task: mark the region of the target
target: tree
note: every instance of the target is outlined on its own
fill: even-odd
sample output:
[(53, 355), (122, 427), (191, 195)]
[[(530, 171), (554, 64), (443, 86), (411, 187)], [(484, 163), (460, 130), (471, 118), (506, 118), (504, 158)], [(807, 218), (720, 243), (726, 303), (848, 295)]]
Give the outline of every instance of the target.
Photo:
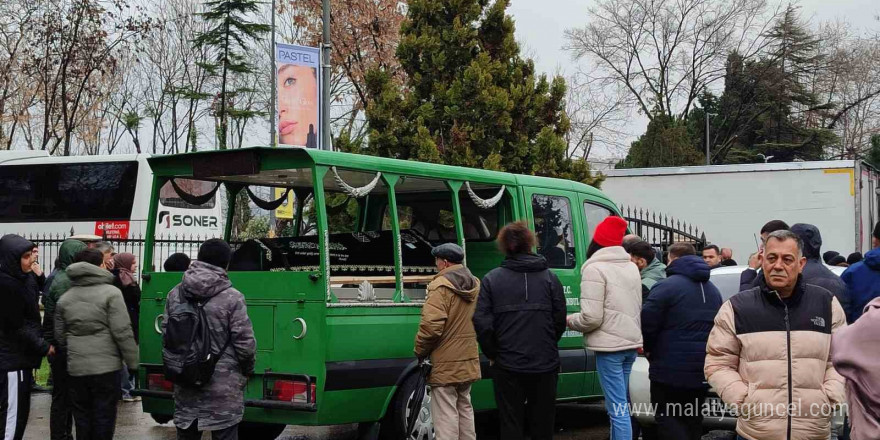
[(638, 168), (698, 165), (703, 163), (704, 157), (694, 148), (694, 144), (688, 132), (688, 127), (685, 122), (664, 114), (658, 109), (649, 122), (646, 132), (639, 139), (632, 143), (627, 157), (616, 166), (616, 168)]
[(584, 58), (598, 66), (594, 77), (605, 84), (618, 86), (627, 90), (630, 104), (635, 106), (650, 119), (658, 115), (683, 119), (688, 115), (698, 97), (714, 83), (724, 77), (724, 62), (729, 51), (736, 50), (748, 59), (758, 53), (764, 45), (760, 35), (771, 22), (765, 16), (766, 0), (600, 0), (588, 10), (590, 19), (586, 27), (566, 30), (567, 47), (577, 59)]
[(389, 69), (377, 69), (366, 75), (368, 103), (367, 116), (370, 127), (369, 146), (362, 152), (384, 156), (523, 173), (566, 177), (587, 182), (595, 182), (585, 164), (567, 158), (565, 136), (570, 126), (565, 111), (566, 83), (560, 76), (549, 82), (545, 75), (536, 74), (533, 62), (520, 57), (519, 47), (514, 38), (513, 20), (505, 13), (509, 0), (499, 0), (489, 5), (483, 0), (410, 1), (407, 19), (401, 27), (397, 57), (406, 79), (404, 86), (397, 86)]
[(205, 3), (207, 11), (200, 14), (206, 21), (214, 26), (198, 36), (193, 43), (198, 50), (205, 48), (216, 51), (215, 61), (201, 66), (212, 74), (220, 77), (219, 89), (214, 102), (215, 116), (218, 121), (216, 134), (219, 149), (227, 149), (230, 117), (249, 118), (256, 116), (256, 112), (247, 110), (248, 114), (243, 114), (241, 109), (237, 110), (230, 106), (238, 94), (248, 92), (248, 88), (230, 89), (230, 75), (254, 73), (254, 69), (244, 54), (247, 50), (248, 41), (254, 42), (260, 40), (262, 35), (272, 30), (269, 25), (249, 22), (246, 17), (259, 12), (259, 3), (254, 0), (211, 0)]
[(874, 166), (880, 169), (880, 134), (875, 134), (870, 138), (871, 145), (870, 149), (867, 155), (866, 160)]

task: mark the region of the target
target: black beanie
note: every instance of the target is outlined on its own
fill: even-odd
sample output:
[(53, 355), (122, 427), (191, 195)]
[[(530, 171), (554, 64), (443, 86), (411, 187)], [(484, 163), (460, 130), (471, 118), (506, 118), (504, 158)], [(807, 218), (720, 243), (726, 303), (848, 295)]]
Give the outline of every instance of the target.
[(827, 264), (829, 264), (832, 258), (836, 257), (836, 256), (840, 255), (838, 252), (834, 251), (827, 251), (823, 253), (823, 261)]
[(846, 260), (847, 264), (852, 265), (853, 265), (863, 260), (863, 255), (859, 252), (854, 252), (849, 255)]
[(229, 245), (221, 239), (215, 238), (206, 241), (200, 246), (197, 258), (200, 261), (225, 269), (227, 268), (231, 259), (232, 251)]
[(174, 253), (168, 257), (168, 259), (164, 262), (163, 267), (166, 272), (183, 272), (187, 270), (192, 260), (186, 254), (182, 253)]

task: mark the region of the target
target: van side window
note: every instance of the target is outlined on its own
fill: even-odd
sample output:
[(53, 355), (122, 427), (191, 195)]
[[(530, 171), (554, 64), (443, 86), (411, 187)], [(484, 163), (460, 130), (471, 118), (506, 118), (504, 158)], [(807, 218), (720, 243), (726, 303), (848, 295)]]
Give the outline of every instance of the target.
[(611, 211), (603, 206), (594, 204), (589, 202), (585, 202), (584, 207), (586, 226), (589, 232), (588, 239), (592, 239), (593, 234), (598, 224), (608, 216), (612, 215)]
[(535, 231), (538, 243), (537, 249), (539, 255), (543, 255), (547, 260), (551, 268), (574, 268), (576, 263), (571, 210), (569, 199), (565, 197), (544, 195), (533, 195), (532, 204)]

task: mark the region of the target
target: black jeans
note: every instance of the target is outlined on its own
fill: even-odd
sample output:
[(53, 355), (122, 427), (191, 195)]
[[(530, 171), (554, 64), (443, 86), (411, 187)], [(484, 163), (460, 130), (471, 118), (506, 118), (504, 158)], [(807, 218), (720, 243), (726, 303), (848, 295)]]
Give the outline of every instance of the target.
[(545, 373), (516, 373), (495, 366), (492, 370), (494, 386), (494, 394), (499, 413), (500, 425), (499, 438), (507, 440), (520, 440), (525, 438), (525, 428), (527, 425), (532, 440), (551, 440), (554, 432), (555, 406), (558, 373), (554, 371)]
[(50, 361), (50, 365), (53, 379), (52, 398), (50, 410), (50, 434), (51, 440), (73, 440), (72, 429), (73, 424), (72, 403), (70, 395), (70, 379), (67, 372), (67, 360), (65, 355), (60, 354), (53, 357)]
[(652, 404), (656, 405), (655, 416), (658, 438), (662, 440), (700, 440), (703, 434), (702, 423), (703, 419), (702, 412), (703, 403), (706, 398), (707, 390), (701, 389), (690, 389), (674, 387), (651, 381), (650, 391)]
[(75, 422), (77, 440), (112, 440), (114, 435), (117, 411), (117, 404), (121, 396), (120, 381), (120, 370), (109, 373), (77, 377), (69, 375), (71, 397)]
[[(188, 429), (183, 429), (177, 428), (177, 440), (200, 440), (202, 437), (202, 433), (198, 429), (198, 420), (194, 420)], [(210, 431), (212, 440), (238, 440), (238, 425), (233, 425), (233, 426), (220, 430)]]

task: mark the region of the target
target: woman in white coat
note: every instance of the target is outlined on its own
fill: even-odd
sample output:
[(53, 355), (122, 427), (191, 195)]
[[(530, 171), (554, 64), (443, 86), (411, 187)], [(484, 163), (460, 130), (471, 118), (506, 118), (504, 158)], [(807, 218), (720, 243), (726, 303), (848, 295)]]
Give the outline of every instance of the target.
[(569, 315), (567, 319), (569, 328), (584, 333), (585, 347), (596, 352), (599, 377), (605, 396), (606, 407), (611, 421), (611, 440), (630, 440), (632, 436), (628, 399), (628, 381), (638, 350), (642, 345), (642, 335), (640, 325), (641, 297), (641, 278), (639, 270), (621, 245), (628, 224), (620, 217), (610, 216), (598, 225), (587, 251), (587, 259), (581, 270), (580, 313)]

